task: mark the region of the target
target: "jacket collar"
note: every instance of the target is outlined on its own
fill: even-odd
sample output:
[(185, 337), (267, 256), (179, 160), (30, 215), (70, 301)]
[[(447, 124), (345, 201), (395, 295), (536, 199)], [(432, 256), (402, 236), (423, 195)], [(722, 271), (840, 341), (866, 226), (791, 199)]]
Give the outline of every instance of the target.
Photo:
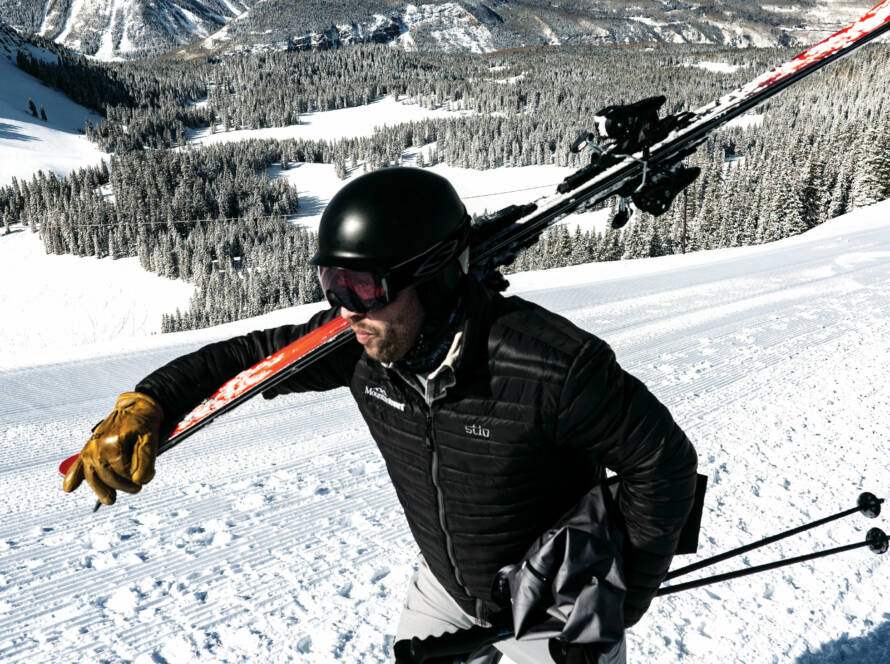
[(441, 364), (427, 375), (421, 376), (412, 373), (398, 363), (390, 363), (383, 366), (398, 375), (408, 384), (418, 391), (430, 407), (437, 400), (444, 397), (448, 389), (456, 383), (454, 365), (461, 353), (463, 346), (463, 332), (459, 330), (455, 335), (450, 348)]
[(397, 374), (400, 378), (420, 392), (428, 404), (444, 396), (448, 389), (456, 383), (460, 375), (472, 371), (481, 362), (487, 362), (489, 330), (493, 319), (494, 299), (500, 296), (492, 292), (473, 277), (467, 277), (465, 291), (466, 302), (465, 317), (462, 328), (456, 333), (446, 357), (438, 367), (428, 374), (425, 381), (418, 381), (416, 375), (405, 370), (396, 363), (383, 363), (383, 367)]
[(466, 294), (466, 312), (462, 333), (463, 341), (461, 345), (461, 350), (453, 365), (455, 372), (459, 374), (473, 371), (482, 362), (487, 362), (489, 333), (495, 315), (496, 301), (502, 296), (491, 291), (470, 275), (467, 279)]

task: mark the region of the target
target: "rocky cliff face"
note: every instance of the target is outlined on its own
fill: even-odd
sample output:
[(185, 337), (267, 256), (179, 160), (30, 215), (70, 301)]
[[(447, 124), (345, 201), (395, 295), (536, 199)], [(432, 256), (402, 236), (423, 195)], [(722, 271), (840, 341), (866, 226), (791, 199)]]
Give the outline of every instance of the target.
[(15, 27), (53, 39), (75, 50), (100, 59), (142, 58), (174, 51), (181, 57), (195, 57), (212, 53), (290, 49), (295, 50), (328, 49), (361, 43), (384, 43), (407, 49), (475, 52), (542, 44), (607, 44), (641, 42), (708, 43), (740, 47), (751, 46), (800, 45), (813, 43), (872, 5), (872, 0), (827, 0), (799, 4), (753, 5), (745, 0), (723, 0), (719, 3), (696, 0), (637, 0), (633, 5), (615, 0), (462, 0), (413, 5), (399, 0), (340, 0), (167, 0), (0, 0), (0, 15)]
[(375, 13), (346, 22), (334, 22), (327, 28), (300, 32), (296, 26), (291, 27), (285, 22), (270, 25), (267, 14), (268, 8), (258, 3), (253, 12), (249, 12), (216, 33), (181, 51), (185, 53), (258, 51), (280, 48), (303, 51), (310, 50), (323, 50), (364, 43), (389, 44), (411, 50), (421, 50), (475, 52), (487, 52), (497, 49), (491, 30), (464, 6), (454, 2), (446, 2), (441, 4), (407, 5), (380, 14)]

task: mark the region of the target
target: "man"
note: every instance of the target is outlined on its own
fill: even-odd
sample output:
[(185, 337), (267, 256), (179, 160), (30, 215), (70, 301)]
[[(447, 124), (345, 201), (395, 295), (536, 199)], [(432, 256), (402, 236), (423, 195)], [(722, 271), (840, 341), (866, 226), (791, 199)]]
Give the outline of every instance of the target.
[[(181, 417), (231, 377), (318, 326), (342, 314), (355, 332), (355, 342), (323, 359), (264, 396), (348, 386), (382, 454), (422, 557), (410, 588), (396, 638), (443, 634), (483, 624), (502, 613), (505, 600), (496, 588), (501, 568), (527, 569), (550, 528), (581, 510), (611, 468), (619, 478), (612, 517), (624, 541), (620, 576), (612, 581), (620, 601), (597, 605), (588, 622), (619, 627), (579, 645), (558, 640), (511, 641), (496, 645), (516, 662), (624, 662), (623, 625), (633, 625), (646, 610), (668, 568), (695, 494), (696, 456), (693, 447), (666, 410), (642, 384), (619, 367), (608, 344), (549, 311), (516, 297), (503, 298), (467, 274), (470, 220), (456, 192), (444, 178), (420, 169), (392, 168), (369, 173), (347, 184), (327, 206), (319, 227), (319, 249), (313, 260), (330, 307), (302, 325), (279, 327), (212, 344), (156, 370), (119, 399), (114, 412), (98, 426), (64, 480), (64, 490), (73, 491), (85, 478), (104, 504), (114, 503), (116, 490), (136, 493), (153, 475), (158, 439), (170, 432)], [(502, 653), (490, 645), (458, 661), (480, 664), (498, 662)], [(512, 575), (513, 602), (527, 590), (522, 575)], [(599, 577), (595, 589), (612, 587)], [(534, 570), (536, 579), (555, 570)]]

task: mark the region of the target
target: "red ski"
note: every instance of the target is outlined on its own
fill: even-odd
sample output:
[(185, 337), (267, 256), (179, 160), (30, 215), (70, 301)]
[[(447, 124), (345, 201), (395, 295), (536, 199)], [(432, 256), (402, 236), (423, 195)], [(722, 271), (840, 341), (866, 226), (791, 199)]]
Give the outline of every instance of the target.
[[(222, 385), (218, 391), (191, 411), (181, 420), (168, 439), (159, 445), (158, 455), (165, 452), (178, 444), (223, 414), (259, 393), (275, 386), (303, 368), (337, 348), (354, 336), (345, 318), (338, 317), (281, 349), (254, 366), (243, 371)], [(73, 455), (62, 462), (58, 470), (64, 475), (78, 457)]]

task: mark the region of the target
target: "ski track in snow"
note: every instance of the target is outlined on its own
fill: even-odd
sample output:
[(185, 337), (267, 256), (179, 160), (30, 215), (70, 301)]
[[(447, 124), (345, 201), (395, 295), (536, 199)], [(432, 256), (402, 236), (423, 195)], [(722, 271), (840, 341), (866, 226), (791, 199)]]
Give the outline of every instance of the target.
[[(142, 493), (91, 514), (92, 495), (83, 490), (72, 496), (60, 492), (56, 464), (80, 448), (91, 425), (105, 416), (116, 394), (162, 363), (199, 345), (178, 334), (174, 346), (0, 372), (0, 658), (5, 662), (101, 661), (106, 662), (388, 662), (395, 624), (416, 552), (382, 462), (346, 390), (254, 400), (158, 460), (158, 476)], [(517, 290), (608, 340), (622, 363), (666, 403), (698, 448), (701, 469), (710, 479), (699, 555), (677, 559), (678, 566), (850, 507), (864, 489), (887, 497), (890, 393), (885, 381), (890, 368), (890, 226), (890, 201), (775, 245), (605, 266), (593, 265), (511, 277)], [(703, 663), (795, 662), (805, 664), (890, 662), (890, 580), (886, 558), (858, 551), (655, 600), (643, 621), (629, 632), (629, 661)], [(875, 522), (856, 515), (718, 566), (714, 573), (862, 540), (869, 527), (889, 529), (885, 514)]]

